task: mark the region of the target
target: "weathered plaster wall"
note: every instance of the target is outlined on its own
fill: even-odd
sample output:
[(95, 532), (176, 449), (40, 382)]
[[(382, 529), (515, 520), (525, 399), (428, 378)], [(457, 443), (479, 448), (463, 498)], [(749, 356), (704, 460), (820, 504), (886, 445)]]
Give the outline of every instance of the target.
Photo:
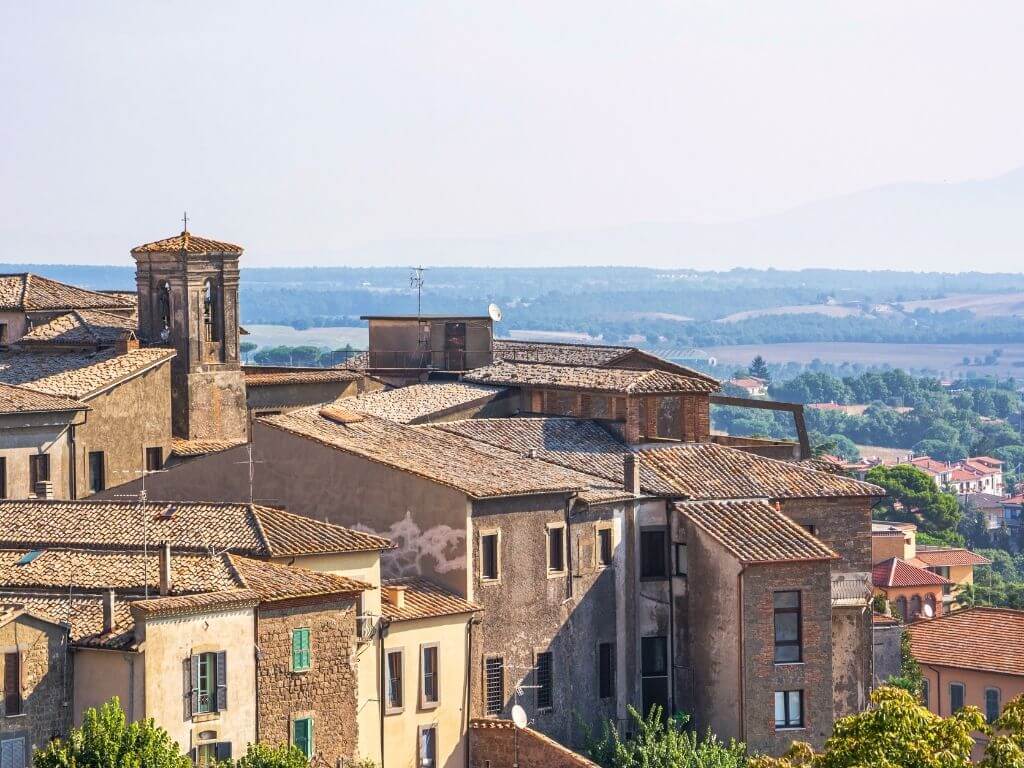
[(170, 365), (166, 362), (134, 378), (112, 388), (86, 401), (91, 409), (84, 424), (76, 429), (77, 483), (78, 499), (91, 495), (88, 455), (91, 451), (104, 451), (106, 483), (108, 488), (133, 480), (145, 469), (145, 450), (149, 447), (162, 447), (165, 459), (169, 453), (171, 442), (171, 410)]
[[(65, 630), (59, 626), (23, 615), (0, 627), (0, 651), (4, 654), (16, 652), (20, 655), (20, 682), (22, 702), (21, 714), (4, 712), (0, 720), (0, 739), (25, 737), (25, 758), (30, 762), (33, 749), (45, 747), (52, 737), (66, 735), (70, 729), (71, 671), (68, 657)], [(6, 661), (5, 657), (0, 657), (0, 667)]]
[(890, 677), (899, 675), (901, 666), (901, 658), (900, 645), (905, 626), (898, 624), (873, 626), (873, 686), (881, 685)]
[(34, 489), (30, 488), (29, 456), (46, 453), (50, 456), (50, 478), (53, 484), (54, 499), (68, 499), (70, 492), (68, 469), (70, 459), (68, 451), (68, 426), (71, 416), (62, 414), (0, 415), (0, 456), (6, 460), (6, 479), (5, 498), (24, 499), (34, 494)]
[(6, 324), (7, 327), (6, 344), (13, 344), (27, 332), (27, 319), (25, 313), (18, 311), (2, 311), (0, 314), (0, 324)]
[(73, 654), (74, 674), (73, 719), (75, 726), (81, 726), (86, 708), (98, 708), (115, 696), (131, 721), (145, 717), (144, 658), (139, 653), (77, 648)]
[(180, 385), (181, 391), (188, 391), (187, 430), (181, 430), (176, 426), (175, 433), (190, 439), (221, 438), (225, 439), (244, 438), (247, 434), (248, 411), (246, 405), (246, 390), (243, 374), (237, 368), (189, 373), (185, 384)]
[(247, 406), (251, 414), (269, 411), (286, 411), (305, 406), (334, 401), (339, 398), (355, 395), (364, 390), (359, 380), (298, 384), (286, 384), (267, 386), (246, 386)]
[(833, 681), (834, 689), (834, 715), (836, 719), (862, 711), (867, 707), (873, 678), (873, 653), (864, 650), (872, 647), (872, 626), (871, 611), (869, 607), (834, 607), (832, 618)]

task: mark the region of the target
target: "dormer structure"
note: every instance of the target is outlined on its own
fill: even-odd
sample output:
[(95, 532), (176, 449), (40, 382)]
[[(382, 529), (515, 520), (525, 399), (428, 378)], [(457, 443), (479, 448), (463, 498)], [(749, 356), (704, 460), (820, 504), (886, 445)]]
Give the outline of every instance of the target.
[(186, 230), (175, 236), (136, 247), (131, 252), (136, 264), (140, 338), (146, 343), (173, 347), (177, 352), (172, 365), (173, 430), (176, 436), (185, 439), (226, 439), (245, 438), (247, 431), (245, 380), (240, 365), (238, 312), (239, 258), (244, 250), (237, 245), (192, 235)]

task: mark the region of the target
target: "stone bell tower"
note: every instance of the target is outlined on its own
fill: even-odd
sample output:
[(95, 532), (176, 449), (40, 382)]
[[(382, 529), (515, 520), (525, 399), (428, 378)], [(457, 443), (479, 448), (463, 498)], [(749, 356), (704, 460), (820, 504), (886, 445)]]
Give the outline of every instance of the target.
[(176, 437), (187, 439), (244, 439), (247, 435), (246, 389), (239, 354), (238, 297), (240, 246), (191, 235), (186, 229), (179, 235), (136, 247), (130, 252), (136, 263), (140, 339), (148, 344), (172, 346), (178, 353), (171, 363), (173, 431)]

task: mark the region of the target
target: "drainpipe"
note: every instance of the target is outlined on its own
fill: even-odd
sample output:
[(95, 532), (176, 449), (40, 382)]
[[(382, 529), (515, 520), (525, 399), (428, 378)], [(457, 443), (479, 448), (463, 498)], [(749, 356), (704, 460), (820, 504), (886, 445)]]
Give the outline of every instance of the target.
[(69, 466), (68, 470), (69, 484), (69, 499), (73, 500), (77, 499), (77, 482), (76, 459), (77, 455), (76, 438), (76, 428), (73, 423), (69, 428), (69, 434), (68, 438), (69, 448)]
[(472, 616), (467, 623), (467, 653), (466, 676), (465, 717), (465, 767), (469, 768), (472, 762), (470, 727), (472, 696), (471, 687), (472, 689), (473, 670), (475, 666), (473, 660), (473, 627), (477, 620), (477, 616)]
[(676, 638), (676, 628), (674, 616), (674, 581), (675, 577), (673, 565), (672, 552), (673, 531), (672, 524), (671, 505), (666, 502), (665, 507), (666, 533), (666, 545), (669, 549), (666, 560), (669, 572), (668, 576), (669, 594), (669, 623), (670, 631), (669, 635), (670, 675), (671, 687), (670, 692), (671, 710), (674, 715), (676, 708), (676, 665), (675, 660)]
[(573, 573), (572, 543), (571, 526), (571, 518), (572, 510), (578, 497), (578, 493), (573, 492), (566, 501), (564, 512), (565, 532), (566, 566), (567, 572), (566, 599), (571, 600), (574, 594)]
[[(941, 717), (942, 700), (941, 671), (933, 666), (925, 664), (924, 666), (936, 673), (936, 690), (935, 692), (937, 708), (937, 714)], [(931, 693), (929, 690), (929, 698), (931, 697)]]
[(379, 717), (380, 725), (379, 729), (380, 751), (380, 768), (385, 768), (385, 730), (384, 726), (385, 720), (386, 696), (387, 696), (385, 678), (386, 669), (385, 664), (385, 658), (384, 639), (390, 622), (382, 616), (378, 624), (379, 658)]
[(744, 656), (745, 637), (744, 626), (743, 578), (746, 568), (744, 564), (737, 576), (737, 589), (739, 609), (739, 627), (738, 636), (739, 668), (740, 675), (739, 680), (739, 741), (746, 742), (745, 725), (745, 674), (746, 670)]

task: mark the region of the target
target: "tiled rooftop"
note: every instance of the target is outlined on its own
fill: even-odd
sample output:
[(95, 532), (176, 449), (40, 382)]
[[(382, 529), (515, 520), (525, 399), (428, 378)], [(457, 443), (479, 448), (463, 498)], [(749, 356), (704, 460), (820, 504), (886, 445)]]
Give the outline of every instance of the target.
[(388, 579), (383, 583), (387, 586), (405, 586), (404, 608), (398, 609), (387, 600), (386, 592), (382, 589), (382, 614), (393, 621), (407, 620), (469, 613), (482, 610), (480, 606), (467, 601), (442, 587), (421, 579)]
[(430, 382), (388, 390), (383, 390), (341, 399), (337, 404), (342, 408), (405, 424), (421, 422), (454, 409), (489, 400), (506, 391), (504, 388), (459, 382)]
[(153, 502), (143, 505), (127, 501), (72, 501), (25, 500), (0, 502), (0, 547), (38, 549), (75, 546), (116, 549), (141, 548), (147, 543), (167, 541), (177, 550), (205, 552), (211, 548), (264, 557), (279, 557), (303, 554), (377, 550), (391, 547), (386, 539), (271, 508), (244, 504), (176, 502)]
[(137, 322), (133, 318), (98, 310), (73, 310), (34, 327), (19, 340), (18, 344), (111, 344), (118, 340), (134, 334), (137, 328)]
[(174, 350), (165, 348), (139, 348), (119, 355), (113, 350), (91, 353), (52, 351), (14, 351), (0, 352), (0, 383), (19, 385), (44, 393), (80, 399), (135, 376), (174, 357)]
[(881, 588), (931, 586), (941, 587), (953, 583), (933, 572), (917, 566), (900, 558), (893, 557), (875, 564), (872, 570), (872, 579), (875, 586)]
[(987, 558), (963, 548), (947, 548), (929, 549), (918, 546), (916, 550), (916, 557), (928, 567), (959, 566), (980, 566), (991, 565), (992, 561)]
[(239, 254), (243, 251), (242, 247), (234, 244), (196, 236), (184, 230), (181, 234), (138, 246), (132, 249), (132, 253), (145, 253), (149, 252), (176, 253), (185, 252), (189, 254)]
[(179, 615), (206, 612), (215, 612), (255, 606), (259, 600), (259, 595), (253, 590), (241, 589), (201, 593), (192, 595), (160, 597), (131, 601), (131, 611), (133, 616), (143, 616), (150, 618), (160, 616)]
[(70, 636), (73, 643), (86, 647), (129, 648), (134, 645), (133, 622), (130, 610), (130, 601), (121, 599), (115, 601), (115, 630), (107, 635), (102, 634), (103, 624), (102, 595), (95, 593), (85, 593), (75, 590), (72, 594), (25, 590), (9, 591), (0, 587), (0, 598), (4, 603), (19, 604), (28, 612), (58, 624), (70, 626)]
[(917, 661), (924, 664), (1024, 676), (1024, 611), (997, 608), (973, 607), (931, 619), (914, 622), (908, 628), (912, 653)]
[(718, 390), (718, 385), (704, 378), (691, 377), (659, 370), (636, 370), (612, 368), (500, 362), (472, 370), (463, 375), (463, 380), (475, 383), (509, 386), (523, 386), (631, 395), (662, 395), (692, 393), (710, 393)]
[(780, 512), (765, 499), (744, 500), (679, 502), (674, 506), (683, 516), (709, 535), (742, 563), (747, 564), (806, 561), (831, 560), (838, 557), (832, 550)]
[(400, 469), (461, 491), (473, 498), (489, 498), (579, 491), (583, 499), (593, 502), (624, 497), (621, 485), (524, 457), (510, 451), (478, 443), (426, 426), (406, 426), (368, 415), (344, 422), (322, 415), (319, 405), (261, 419), (261, 423), (373, 461)]
[(233, 555), (228, 555), (231, 564), (241, 581), (242, 586), (255, 592), (263, 602), (304, 597), (356, 593), (373, 588), (368, 583), (348, 577), (291, 566), (250, 559)]
[(267, 367), (265, 370), (258, 366), (244, 366), (243, 370), (247, 387), (258, 387), (297, 384), (338, 383), (356, 381), (362, 378), (361, 374), (337, 368), (319, 369), (291, 369), (272, 367)]
[(134, 302), (118, 295), (95, 292), (30, 273), (0, 275), (0, 310), (12, 310), (25, 312), (82, 309), (102, 309), (131, 310), (134, 306)]
[(0, 384), (0, 414), (16, 414), (87, 410), (87, 406), (70, 398), (52, 395), (36, 391), (28, 388), (4, 384)]
[(171, 454), (180, 457), (189, 457), (200, 456), (225, 451), (246, 443), (246, 439), (195, 439), (191, 440), (178, 438), (172, 440)]

